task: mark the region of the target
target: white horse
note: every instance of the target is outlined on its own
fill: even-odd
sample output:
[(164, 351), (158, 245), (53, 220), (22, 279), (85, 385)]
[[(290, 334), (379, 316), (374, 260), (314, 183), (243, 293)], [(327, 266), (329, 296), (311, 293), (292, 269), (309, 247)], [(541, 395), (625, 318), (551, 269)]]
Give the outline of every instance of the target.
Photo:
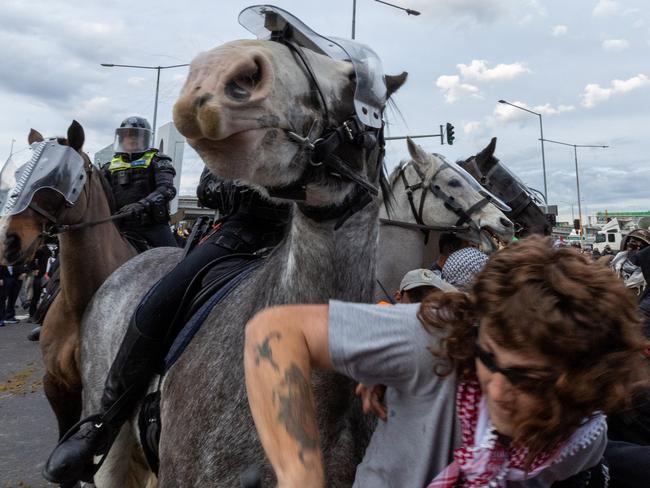
[(509, 242), (513, 235), (513, 224), (494, 203), (492, 199), (472, 177), (454, 163), (449, 163), (442, 155), (426, 153), (409, 139), (408, 148), (412, 159), (402, 162), (390, 175), (391, 196), (387, 210), (384, 204), (380, 211), (381, 224), (379, 238), (376, 275), (378, 282), (375, 294), (376, 301), (397, 290), (401, 279), (406, 272), (413, 269), (430, 267), (438, 256), (438, 239), (442, 232), (453, 232), (463, 239), (479, 243), (486, 248), (491, 248), (493, 237), (502, 242)]

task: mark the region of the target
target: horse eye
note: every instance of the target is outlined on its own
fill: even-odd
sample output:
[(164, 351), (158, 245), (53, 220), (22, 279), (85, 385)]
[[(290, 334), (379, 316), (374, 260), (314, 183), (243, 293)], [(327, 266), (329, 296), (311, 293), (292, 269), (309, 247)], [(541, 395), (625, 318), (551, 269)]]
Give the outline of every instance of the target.
[(353, 71), (348, 77), (349, 81), (353, 83), (356, 83), (356, 72)]
[(461, 187), (461, 182), (457, 179), (453, 178), (455, 179), (452, 179), (448, 182), (449, 186), (454, 187)]

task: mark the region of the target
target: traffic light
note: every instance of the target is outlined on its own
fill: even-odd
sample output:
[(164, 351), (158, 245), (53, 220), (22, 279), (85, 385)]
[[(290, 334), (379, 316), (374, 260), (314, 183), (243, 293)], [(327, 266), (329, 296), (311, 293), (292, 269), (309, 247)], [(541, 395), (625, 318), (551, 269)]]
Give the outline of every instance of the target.
[(446, 137), (447, 143), (452, 146), (455, 139), (454, 130), (454, 126), (450, 123), (446, 123)]

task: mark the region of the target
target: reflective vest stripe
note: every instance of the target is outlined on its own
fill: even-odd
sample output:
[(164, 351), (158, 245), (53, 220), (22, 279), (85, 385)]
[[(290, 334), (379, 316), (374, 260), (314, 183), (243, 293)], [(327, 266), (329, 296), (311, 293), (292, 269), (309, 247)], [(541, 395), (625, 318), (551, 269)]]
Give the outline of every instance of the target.
[(153, 158), (158, 152), (154, 150), (152, 151), (148, 151), (143, 154), (141, 158), (130, 162), (125, 161), (122, 154), (116, 155), (111, 161), (109, 165), (108, 170), (111, 174), (117, 171), (121, 171), (134, 168), (141, 169), (145, 169), (149, 167)]

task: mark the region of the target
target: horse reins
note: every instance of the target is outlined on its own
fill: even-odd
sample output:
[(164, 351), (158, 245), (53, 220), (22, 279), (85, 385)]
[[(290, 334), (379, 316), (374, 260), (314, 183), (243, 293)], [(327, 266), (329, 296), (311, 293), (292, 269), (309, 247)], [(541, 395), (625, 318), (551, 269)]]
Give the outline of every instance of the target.
[[(366, 206), (379, 192), (378, 188), (355, 170), (335, 152), (343, 143), (370, 150), (379, 143), (380, 151), (377, 164), (379, 168), (383, 160), (383, 127), (379, 129), (369, 128), (353, 115), (337, 126), (331, 126), (321, 131), (320, 137), (312, 138), (312, 132), (319, 125), (317, 119), (313, 123), (308, 134), (304, 137), (293, 131), (285, 129), (288, 138), (310, 153), (310, 160), (299, 179), (290, 184), (267, 189), (270, 196), (297, 201), (300, 209), (305, 215), (316, 221), (337, 220), (335, 227), (336, 230), (352, 215)], [(324, 178), (322, 177), (349, 181), (355, 184), (355, 189), (341, 204), (324, 207), (316, 207), (305, 204), (306, 196), (306, 188), (308, 184)], [(326, 99), (315, 74), (299, 45), (287, 40), (280, 32), (273, 35), (272, 39), (285, 45), (298, 58), (318, 96), (320, 102), (324, 124), (329, 124), (329, 112)], [(294, 158), (299, 157), (298, 152)]]

